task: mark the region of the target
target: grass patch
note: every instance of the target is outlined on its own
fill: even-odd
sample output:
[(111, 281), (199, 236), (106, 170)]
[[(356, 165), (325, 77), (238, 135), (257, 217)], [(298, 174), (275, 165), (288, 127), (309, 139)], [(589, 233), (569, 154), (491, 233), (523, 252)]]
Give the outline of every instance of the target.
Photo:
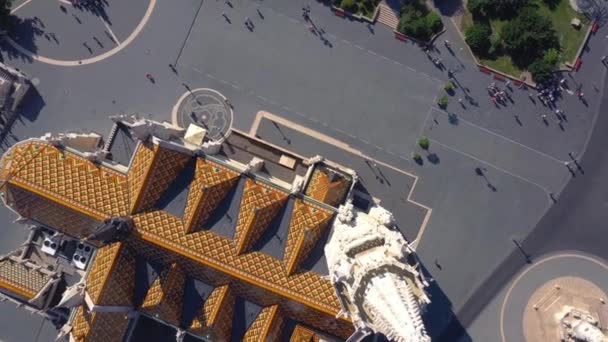
[(513, 64), (510, 56), (502, 54), (502, 55), (494, 56), (490, 58), (478, 58), (481, 63), (491, 68), (514, 76), (519, 78), (523, 71)]
[[(561, 62), (567, 62), (572, 61), (576, 55), (583, 41), (590, 22), (585, 16), (574, 11), (570, 6), (568, 0), (560, 0), (553, 9), (549, 8), (544, 1), (537, 0), (534, 2), (539, 5), (538, 9), (539, 13), (550, 18), (557, 33), (561, 48)], [(579, 30), (574, 29), (570, 23), (573, 18), (579, 18), (583, 24)]]
[(348, 12), (356, 15), (360, 15), (371, 19), (375, 11), (381, 0), (334, 0), (333, 5), (339, 8)]
[[(530, 3), (538, 7), (538, 13), (550, 19), (554, 27), (561, 46), (560, 59), (560, 63), (572, 62), (582, 43), (590, 22), (584, 15), (578, 13), (571, 8), (568, 0), (555, 0), (555, 6), (550, 7), (542, 0), (531, 0)], [(505, 54), (501, 51), (496, 51), (494, 55), (483, 58), (477, 57), (481, 63), (499, 71), (518, 77), (520, 76), (523, 71), (512, 63), (511, 57)], [(492, 18), (489, 22), (492, 32), (492, 40), (498, 39), (501, 31), (507, 20)], [(461, 18), (460, 25), (461, 32), (465, 33), (467, 29), (473, 25), (473, 16), (465, 8), (465, 12)], [(570, 23), (573, 18), (581, 19), (582, 27), (578, 30), (572, 27)]]

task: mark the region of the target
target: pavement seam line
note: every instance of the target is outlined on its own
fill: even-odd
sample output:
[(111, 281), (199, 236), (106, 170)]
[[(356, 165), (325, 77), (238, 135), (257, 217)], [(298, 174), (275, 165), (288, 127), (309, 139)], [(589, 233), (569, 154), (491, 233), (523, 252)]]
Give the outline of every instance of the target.
[[(528, 150), (550, 159), (560, 164), (564, 164), (565, 160), (561, 160), (555, 157), (543, 152), (516, 141), (498, 133), (492, 131), (488, 129), (467, 120), (462, 118), (458, 117), (459, 122), (462, 122), (468, 125), (481, 130), (485, 132), (500, 138), (511, 143), (518, 145)], [(450, 114), (442, 110), (435, 108), (434, 109), (443, 115), (449, 117)]]
[(429, 140), (443, 147), (452, 151), (463, 155), (484, 164), (499, 171), (509, 175), (517, 178), (538, 187), (546, 193), (551, 193), (546, 188), (539, 184), (533, 181), (513, 173), (509, 171), (495, 165), (491, 163), (478, 158), (472, 155), (449, 146), (438, 141), (434, 139), (429, 138)]

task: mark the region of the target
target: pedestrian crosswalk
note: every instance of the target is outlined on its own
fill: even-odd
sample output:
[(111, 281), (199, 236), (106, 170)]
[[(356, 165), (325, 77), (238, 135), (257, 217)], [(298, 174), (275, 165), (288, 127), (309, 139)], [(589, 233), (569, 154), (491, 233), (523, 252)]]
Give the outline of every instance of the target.
[(377, 22), (385, 25), (389, 27), (394, 30), (398, 27), (399, 19), (398, 14), (383, 1), (379, 4), (379, 11), (377, 19)]

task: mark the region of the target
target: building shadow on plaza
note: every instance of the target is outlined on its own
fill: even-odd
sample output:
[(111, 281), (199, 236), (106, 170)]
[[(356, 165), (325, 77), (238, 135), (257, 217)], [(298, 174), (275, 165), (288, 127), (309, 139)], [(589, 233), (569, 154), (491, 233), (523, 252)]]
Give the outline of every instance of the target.
[[(454, 312), (452, 303), (436, 281), (429, 281), (429, 285), (426, 290), (431, 302), (426, 308), (423, 318), (428, 333), (432, 341), (443, 342), (472, 342), (472, 339)], [(420, 269), (428, 279), (432, 279), (432, 275), (424, 265), (420, 264)]]

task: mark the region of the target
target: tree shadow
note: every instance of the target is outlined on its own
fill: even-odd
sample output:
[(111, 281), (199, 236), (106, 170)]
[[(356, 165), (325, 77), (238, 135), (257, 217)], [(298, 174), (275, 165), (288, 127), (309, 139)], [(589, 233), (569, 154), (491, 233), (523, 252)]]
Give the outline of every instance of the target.
[(431, 164), (438, 165), (440, 163), (440, 159), (438, 155), (435, 153), (431, 153), (427, 155), (427, 159)]
[(447, 1), (441, 0), (433, 0), (434, 7), (439, 11), (441, 15), (448, 16), (460, 15), (464, 13), (464, 8), (462, 0)]
[[(453, 307), (451, 302), (436, 281), (430, 281), (426, 291), (431, 301), (422, 317), (427, 331), (432, 341), (447, 342), (472, 342), (472, 339), (453, 311)], [(421, 272), (428, 278), (433, 277), (426, 267), (420, 263)], [(435, 264), (439, 264), (438, 260)]]
[(457, 126), (459, 123), (459, 117), (454, 113), (448, 113), (448, 122), (452, 125)]
[(90, 0), (74, 4), (73, 7), (78, 10), (89, 13), (101, 18), (110, 25), (113, 25), (107, 13), (106, 8), (110, 6), (107, 0)]
[(1, 44), (3, 55), (6, 59), (13, 60), (22, 60), (20, 61), (31, 63), (33, 60), (29, 54), (25, 54), (17, 49), (6, 40), (9, 38), (19, 45), (33, 54), (36, 54), (38, 50), (36, 43), (36, 39), (39, 37), (44, 36), (45, 31), (41, 26), (40, 19), (11, 17), (11, 26), (7, 35), (7, 38), (3, 39)]

